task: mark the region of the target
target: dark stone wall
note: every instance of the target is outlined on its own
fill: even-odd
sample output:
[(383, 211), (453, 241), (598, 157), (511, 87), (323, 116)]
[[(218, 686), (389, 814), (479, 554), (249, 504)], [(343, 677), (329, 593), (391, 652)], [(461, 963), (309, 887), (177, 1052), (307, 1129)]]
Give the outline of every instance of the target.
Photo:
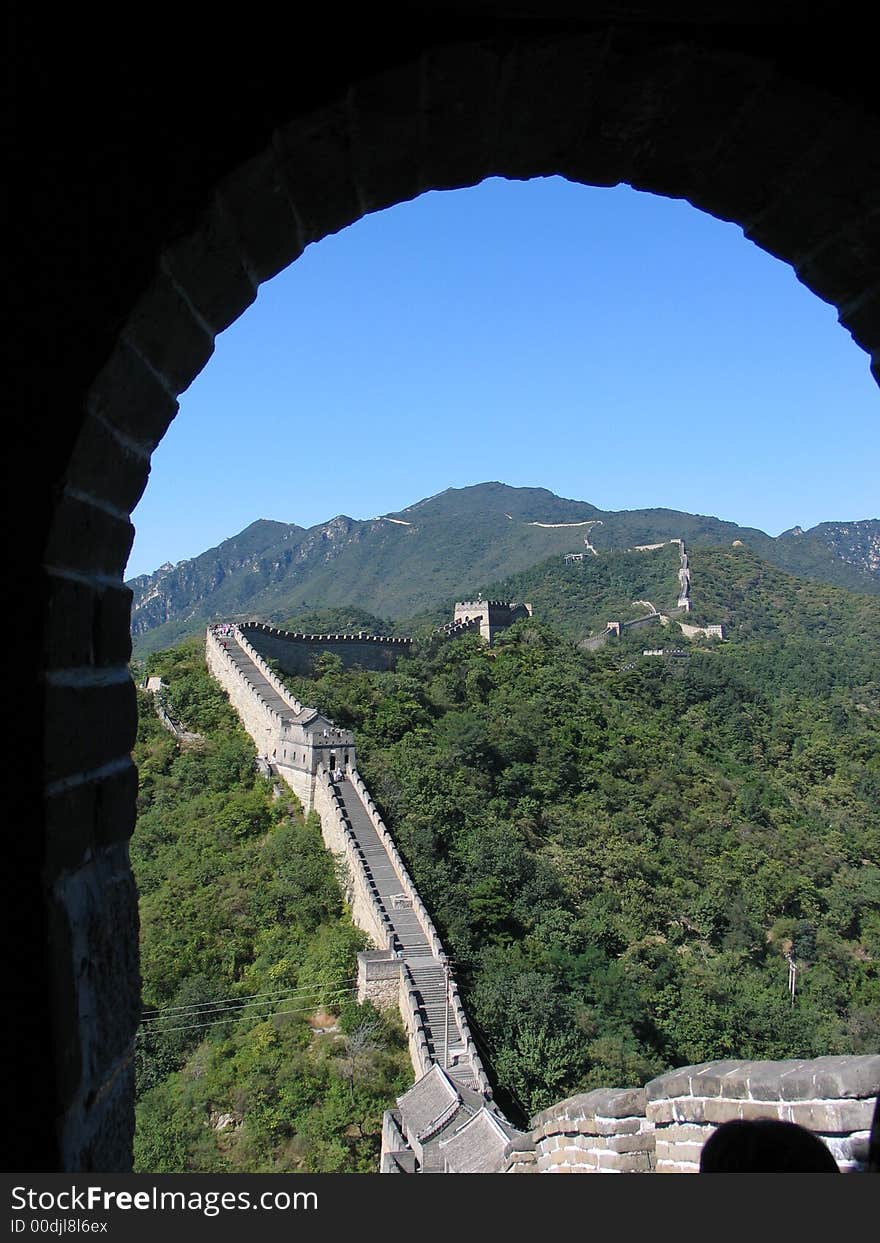
[(244, 624), (240, 628), (246, 639), (264, 659), (276, 660), (283, 671), (299, 675), (312, 675), (316, 660), (323, 654), (337, 655), (347, 669), (356, 666), (369, 670), (382, 671), (394, 668), (401, 656), (406, 655), (411, 646), (411, 640), (403, 638), (343, 635), (309, 635), (278, 631), (269, 627), (259, 627)]
[(121, 578), (133, 531), (128, 517), (147, 481), (151, 454), (177, 410), (176, 398), (210, 357), (216, 335), (253, 301), (258, 284), (291, 262), (309, 242), (372, 211), (430, 188), (467, 185), (494, 173), (518, 178), (554, 172), (597, 185), (619, 182), (675, 196), (741, 224), (755, 242), (792, 263), (803, 282), (840, 308), (841, 319), (880, 369), (880, 240), (876, 228), (880, 162), (880, 127), (873, 47), (855, 5), (773, 3), (577, 3), (573, 0), (391, 3), (352, 20), (251, 6), (230, 25), (156, 7), (116, 23), (101, 9), (44, 10), (13, 0), (6, 23), (13, 140), (5, 167), (17, 216), (6, 284), (15, 321), (6, 389), (6, 451), (11, 470), (6, 574), (21, 611), (6, 686), (17, 756), (7, 794), (9, 901), (16, 1022), (10, 1036), (7, 1169), (114, 1169), (129, 1160), (131, 1044), (138, 1009), (137, 922), (126, 844), (133, 825), (135, 697), (127, 674), (129, 594)]

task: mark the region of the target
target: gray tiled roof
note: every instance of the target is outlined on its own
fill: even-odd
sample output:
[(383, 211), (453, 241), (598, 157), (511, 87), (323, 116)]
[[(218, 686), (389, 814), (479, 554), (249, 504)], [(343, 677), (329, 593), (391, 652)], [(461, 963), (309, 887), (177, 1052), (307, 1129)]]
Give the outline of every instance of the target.
[(484, 1106), (460, 1126), (440, 1140), (438, 1146), (446, 1171), (454, 1173), (480, 1173), (497, 1172), (502, 1169), (510, 1140), (519, 1134), (514, 1128)]
[(397, 1101), (400, 1112), (403, 1131), (411, 1142), (431, 1133), (441, 1120), (451, 1118), (462, 1106), (462, 1097), (442, 1068), (435, 1064)]

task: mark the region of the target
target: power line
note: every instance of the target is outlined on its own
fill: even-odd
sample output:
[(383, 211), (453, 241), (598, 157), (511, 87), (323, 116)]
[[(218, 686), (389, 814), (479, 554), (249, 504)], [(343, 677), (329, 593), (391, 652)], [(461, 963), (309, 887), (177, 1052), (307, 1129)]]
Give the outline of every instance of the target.
[[(142, 1027), (138, 1030), (137, 1035), (143, 1035), (151, 1031), (157, 1031), (163, 1035), (170, 1034), (174, 1032), (193, 1030), (219, 1025), (233, 1021), (232, 1015), (242, 1013), (241, 1009), (233, 1009), (228, 1017), (199, 1023), (170, 1028)], [(246, 1016), (253, 1018), (265, 1018), (296, 1014), (307, 1014), (314, 1010), (314, 1006), (308, 1006), (303, 1008), (281, 1011), (266, 1010)], [(342, 990), (346, 993), (354, 993), (357, 989)]]
[[(142, 1018), (142, 1022), (148, 1021), (175, 1013), (182, 1013), (191, 1012), (237, 1003), (244, 1003), (261, 998), (283, 998), (301, 993), (305, 995), (326, 986), (325, 984), (277, 990), (263, 993), (233, 996), (223, 999), (218, 999), (202, 1003), (193, 1003), (188, 1005), (157, 1008)], [(340, 987), (348, 984), (348, 977), (326, 982), (329, 986)]]

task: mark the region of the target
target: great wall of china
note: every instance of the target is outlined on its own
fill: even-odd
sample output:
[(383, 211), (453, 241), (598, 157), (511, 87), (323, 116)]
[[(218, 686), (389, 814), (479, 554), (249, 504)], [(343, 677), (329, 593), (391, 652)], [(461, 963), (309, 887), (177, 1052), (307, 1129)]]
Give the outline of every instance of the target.
[[(207, 667), (226, 691), (268, 769), (291, 787), (306, 809), (319, 813), (325, 846), (345, 862), (349, 879), (347, 897), (353, 920), (376, 946), (358, 956), (358, 998), (400, 1010), (416, 1081), (384, 1118), (380, 1169), (383, 1173), (564, 1172), (591, 1173), (696, 1172), (702, 1145), (719, 1123), (734, 1118), (768, 1117), (797, 1122), (822, 1137), (842, 1171), (865, 1169), (875, 1100), (880, 1092), (880, 1055), (837, 1056), (795, 1061), (716, 1061), (674, 1070), (641, 1087), (600, 1089), (566, 1099), (534, 1116), (529, 1132), (514, 1128), (494, 1102), (491, 1085), (475, 1046), (450, 964), (434, 925), (356, 768), (355, 737), (294, 698), (269, 666), (261, 648), (278, 662), (284, 632), (254, 624), (227, 627), (224, 637), (209, 627), (206, 638)], [(480, 622), (469, 615), (452, 624), (450, 634), (475, 629)], [(351, 653), (365, 637), (352, 635)]]

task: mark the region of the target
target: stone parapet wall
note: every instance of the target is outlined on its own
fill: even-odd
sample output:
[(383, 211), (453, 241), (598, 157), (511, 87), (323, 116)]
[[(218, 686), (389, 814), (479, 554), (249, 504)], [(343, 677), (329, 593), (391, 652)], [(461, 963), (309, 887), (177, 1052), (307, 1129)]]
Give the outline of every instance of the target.
[(402, 1172), (398, 1164), (394, 1159), (393, 1154), (408, 1151), (408, 1145), (399, 1125), (399, 1116), (395, 1110), (386, 1110), (383, 1117), (380, 1174), (393, 1174)]
[(304, 706), (285, 685), (268, 664), (264, 656), (254, 647), (241, 627), (235, 626), (235, 636), (241, 647), (260, 670), (263, 675), (283, 700), (291, 707), (293, 711), (298, 713), (304, 711)]
[(338, 655), (346, 666), (358, 665), (367, 669), (382, 671), (392, 668), (400, 658), (409, 652), (413, 641), (408, 637), (343, 633), (311, 634), (283, 631), (263, 623), (241, 623), (239, 630), (250, 639), (251, 646), (265, 657), (275, 660), (286, 673), (308, 675), (313, 672), (316, 659), (326, 653)]
[[(646, 1116), (646, 1089), (599, 1089), (569, 1098), (535, 1116), (531, 1134), (535, 1155), (534, 1165), (538, 1173), (649, 1173), (654, 1168), (654, 1146), (653, 1125)], [(527, 1167), (521, 1150), (509, 1158), (507, 1172), (520, 1172)]]
[[(352, 769), (346, 774), (357, 791), (363, 806), (386, 849), (401, 885), (401, 891), (412, 904), (412, 908), (429, 943), (433, 955), (444, 961), (447, 957), (441, 940), (396, 847), (395, 843), (379, 813), (369, 792), (357, 770)], [(461, 1040), (472, 1065), (477, 1086), (480, 1091), (491, 1097), (492, 1089), (473, 1039), (454, 976), (450, 972), (449, 998)]]
[(240, 671), (231, 658), (221, 645), (220, 641), (209, 628), (206, 637), (206, 662), (209, 671), (227, 693), (246, 730), (253, 740), (259, 753), (271, 753), (276, 738), (280, 735), (282, 724), (281, 717), (266, 705), (255, 688)]
[(396, 948), (393, 929), (362, 851), (343, 812), (328, 775), (323, 768), (319, 768), (314, 785), (314, 809), (320, 817), (324, 842), (331, 852), (342, 858), (347, 867), (349, 891), (347, 895), (353, 922), (367, 934), (377, 948), (392, 950)]
[(412, 903), (412, 908), (431, 948), (431, 952), (436, 956), (444, 956), (444, 950), (438, 934), (407, 870), (391, 835), (383, 821), (363, 780), (356, 769), (349, 769), (347, 775), (357, 792), (370, 820), (385, 848), (401, 886), (401, 891)]
[(681, 1068), (654, 1079), (641, 1089), (601, 1089), (566, 1099), (534, 1116), (529, 1137), (510, 1149), (505, 1172), (531, 1172), (526, 1156), (531, 1142), (536, 1172), (610, 1173), (615, 1172), (698, 1173), (702, 1146), (719, 1125), (729, 1120), (766, 1118), (795, 1122), (823, 1139), (843, 1172), (864, 1169), (873, 1112), (880, 1089), (880, 1055), (853, 1055), (782, 1061), (725, 1060)]
[(656, 1172), (697, 1172), (701, 1147), (720, 1123), (735, 1119), (772, 1118), (796, 1123), (822, 1137), (842, 1171), (860, 1167), (860, 1153), (867, 1141), (876, 1098), (880, 1092), (880, 1055), (830, 1056), (807, 1060), (775, 1061), (729, 1060), (682, 1068), (655, 1079), (646, 1086), (648, 1120), (654, 1124)]
[(433, 1063), (428, 1040), (422, 1017), (419, 998), (411, 972), (404, 962), (402, 962), (399, 980), (399, 1008), (406, 1033), (411, 1061), (417, 1080), (430, 1069)]

